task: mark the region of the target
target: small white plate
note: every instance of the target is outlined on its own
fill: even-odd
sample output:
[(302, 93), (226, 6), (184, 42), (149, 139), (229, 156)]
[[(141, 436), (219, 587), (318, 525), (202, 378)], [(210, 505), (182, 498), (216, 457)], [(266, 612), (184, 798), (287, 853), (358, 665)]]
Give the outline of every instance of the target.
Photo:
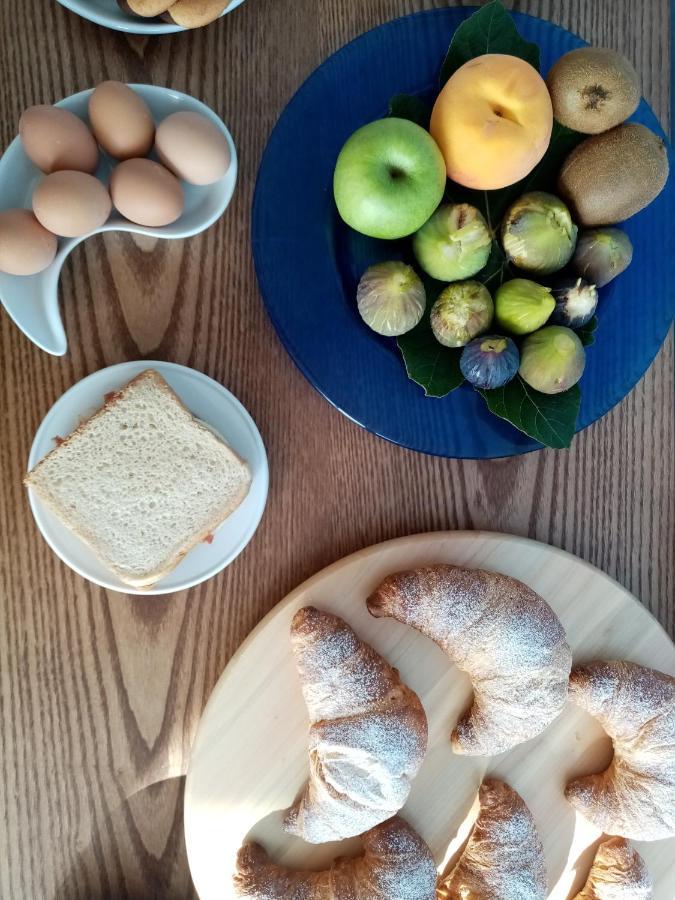
[[(177, 33), (188, 30), (178, 25), (160, 21), (154, 18), (148, 20), (125, 13), (119, 6), (115, 0), (57, 0), (61, 5), (84, 18), (102, 26), (127, 33), (156, 35)], [(242, 4), (245, 0), (232, 0), (220, 16), (224, 16)]]
[[(111, 231), (123, 231), (165, 239), (188, 238), (210, 227), (224, 212), (231, 200), (237, 180), (237, 157), (234, 142), (224, 122), (207, 106), (195, 98), (165, 87), (130, 83), (131, 88), (148, 104), (156, 124), (176, 111), (190, 111), (200, 114), (212, 122), (223, 134), (229, 146), (231, 158), (229, 169), (221, 179), (211, 185), (197, 186), (182, 182), (185, 204), (182, 215), (172, 224), (156, 228), (136, 225), (125, 219), (115, 210), (102, 226), (89, 234), (74, 238), (60, 238), (55, 259), (45, 270), (33, 276), (15, 276), (0, 272), (0, 301), (17, 326), (40, 348), (53, 355), (66, 354), (67, 342), (58, 304), (58, 279), (65, 259), (76, 246), (92, 234)], [(32, 208), (33, 191), (43, 175), (27, 157), (17, 135), (0, 159), (0, 208)], [(88, 104), (93, 88), (61, 100), (53, 105), (69, 110), (88, 124)], [(101, 150), (99, 166), (95, 174), (107, 186), (115, 162)]]
[(35, 520), (44, 538), (61, 560), (85, 578), (105, 588), (129, 594), (155, 595), (166, 594), (190, 588), (208, 579), (226, 567), (246, 546), (257, 529), (265, 507), (269, 482), (267, 457), (261, 436), (251, 416), (236, 398), (218, 382), (199, 372), (177, 364), (150, 360), (123, 363), (103, 369), (83, 379), (72, 387), (52, 406), (37, 431), (28, 459), (28, 472), (55, 447), (55, 438), (68, 436), (81, 421), (102, 406), (106, 394), (122, 387), (142, 371), (152, 368), (161, 374), (191, 412), (218, 433), (250, 466), (252, 477), (251, 488), (245, 500), (214, 534), (212, 544), (202, 543), (189, 552), (174, 570), (149, 590), (139, 590), (123, 584), (100, 562), (93, 552), (50, 511), (29, 488), (29, 500)]

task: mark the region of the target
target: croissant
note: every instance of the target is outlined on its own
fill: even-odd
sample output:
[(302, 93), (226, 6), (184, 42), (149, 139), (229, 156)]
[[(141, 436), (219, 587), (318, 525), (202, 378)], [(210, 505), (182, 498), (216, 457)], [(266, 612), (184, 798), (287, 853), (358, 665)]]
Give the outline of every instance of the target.
[(479, 790), (480, 810), (467, 844), (458, 862), (447, 877), (439, 881), (436, 900), (534, 900), (545, 900), (547, 889), (547, 877), (543, 849), (530, 811), (518, 793), (503, 782), (494, 778), (485, 778)]
[(643, 859), (623, 838), (615, 837), (602, 842), (598, 847), (588, 879), (584, 887), (573, 900), (649, 900), (652, 896), (652, 880)]
[(626, 661), (598, 661), (574, 668), (570, 680), (570, 698), (598, 720), (614, 743), (614, 759), (604, 772), (583, 777), (567, 784), (566, 797), (586, 818), (604, 832), (638, 840), (656, 840), (675, 835), (675, 677)]
[(363, 836), (363, 855), (357, 858), (336, 860), (329, 870), (317, 872), (292, 870), (273, 863), (260, 845), (252, 843), (246, 844), (239, 850), (234, 880), (236, 896), (261, 900), (434, 900), (437, 875), (436, 867), (429, 848), (414, 830), (400, 818), (396, 817), (373, 828)]
[(454, 752), (473, 755), (497, 754), (537, 735), (561, 712), (566, 700), (571, 654), (562, 625), (544, 600), (523, 583), (505, 575), (447, 565), (438, 565), (390, 575), (367, 600), (368, 609), (375, 617), (390, 616), (417, 629), (434, 640), (471, 679), (474, 693), (472, 706), (455, 727), (451, 739)]
[(297, 612), (292, 622), (291, 639), (304, 697), (310, 717), (309, 746), (310, 777), (300, 797), (286, 814), (284, 829), (312, 843), (320, 843), (358, 835), (389, 818), (401, 809), (409, 794), (412, 779), (420, 768), (427, 748), (428, 729), (426, 715), (418, 696), (401, 681), (397, 672), (367, 644), (360, 640), (349, 626), (338, 617), (308, 606)]

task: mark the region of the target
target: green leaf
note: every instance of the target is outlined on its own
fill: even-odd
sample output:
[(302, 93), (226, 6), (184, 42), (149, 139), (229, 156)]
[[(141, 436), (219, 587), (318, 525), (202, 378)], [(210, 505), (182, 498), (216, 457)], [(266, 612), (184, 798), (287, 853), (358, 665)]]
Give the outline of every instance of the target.
[(539, 190), (554, 190), (560, 168), (569, 154), (586, 136), (567, 127), (554, 120), (549, 146), (544, 156), (538, 165), (522, 180), (509, 188), (517, 196), (526, 191)]
[(584, 347), (591, 346), (595, 341), (594, 333), (598, 326), (598, 321), (595, 315), (589, 322), (575, 330)]
[(430, 327), (418, 325), (415, 329), (398, 338), (398, 344), (403, 357), (408, 377), (424, 388), (426, 395), (430, 397), (443, 397), (461, 385), (464, 379), (459, 367), (461, 350), (442, 346), (434, 337)]
[(412, 95), (400, 94), (392, 97), (389, 103), (388, 116), (410, 120), (427, 130), (429, 129), (431, 114), (431, 107), (420, 98)]
[(475, 276), (475, 280), (479, 281), (484, 284), (493, 296), (497, 289), (504, 281), (514, 277), (514, 274), (499, 241), (493, 239), (490, 255), (484, 268)]
[(425, 314), (416, 327), (409, 332), (398, 337), (397, 342), (403, 358), (408, 377), (424, 388), (426, 395), (432, 397), (443, 397), (461, 385), (465, 381), (458, 364), (462, 349), (447, 348), (440, 344), (433, 335), (430, 323), (430, 312), (436, 298), (445, 285), (422, 274), (427, 298)]
[(563, 393), (552, 395), (543, 394), (526, 385), (520, 377), (517, 377), (503, 387), (493, 390), (479, 390), (491, 412), (514, 425), (517, 429), (544, 445), (556, 449), (569, 448), (573, 437), (580, 405), (581, 393), (577, 384)]
[(475, 57), (488, 53), (499, 53), (515, 56), (525, 60), (538, 70), (540, 61), (538, 45), (525, 41), (519, 34), (513, 20), (498, 0), (493, 0), (464, 21), (455, 31), (440, 73), (440, 83), (442, 87), (454, 72), (462, 65)]

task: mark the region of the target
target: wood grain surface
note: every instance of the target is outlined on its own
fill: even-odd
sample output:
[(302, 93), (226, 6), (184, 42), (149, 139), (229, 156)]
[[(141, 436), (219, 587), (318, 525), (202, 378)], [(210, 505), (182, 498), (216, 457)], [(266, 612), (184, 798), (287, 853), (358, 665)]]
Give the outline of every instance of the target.
[[(360, 31), (400, 14), (446, 4), (429, 0), (249, 0), (233, 14), (200, 32), (150, 39), (107, 31), (75, 16), (51, 0), (3, 0), (0, 4), (0, 122), (2, 147), (15, 135), (20, 112), (31, 103), (51, 102), (106, 78), (167, 85), (195, 95), (222, 114), (238, 145), (241, 167), (235, 199), (224, 218), (206, 233), (187, 242), (150, 243), (119, 235), (90, 239), (72, 254), (62, 274), (61, 295), (70, 351), (63, 359), (46, 356), (0, 313), (0, 857), (1, 899), (193, 897), (182, 832), (182, 779), (200, 712), (224, 665), (248, 631), (289, 590), (321, 567), (360, 547), (394, 536), (437, 529), (482, 528), (530, 536), (565, 548), (600, 567), (637, 595), (673, 635), (675, 622), (672, 334), (643, 380), (617, 408), (578, 437), (568, 452), (541, 451), (518, 459), (489, 462), (458, 462), (424, 457), (382, 442), (347, 420), (316, 394), (288, 359), (267, 320), (256, 285), (249, 248), (250, 205), (257, 167), (268, 134), (288, 98), (319, 62)], [(32, 521), (21, 480), (34, 432), (51, 404), (75, 381), (107, 364), (151, 355), (197, 368), (225, 383), (251, 411), (266, 441), (271, 465), (270, 502), (258, 534), (227, 572), (191, 591), (168, 598), (125, 597), (91, 586), (66, 568), (42, 541)], [(528, 0), (515, 7), (557, 22), (597, 44), (613, 46), (627, 54), (642, 75), (644, 94), (668, 129), (670, 52), (668, 0)]]

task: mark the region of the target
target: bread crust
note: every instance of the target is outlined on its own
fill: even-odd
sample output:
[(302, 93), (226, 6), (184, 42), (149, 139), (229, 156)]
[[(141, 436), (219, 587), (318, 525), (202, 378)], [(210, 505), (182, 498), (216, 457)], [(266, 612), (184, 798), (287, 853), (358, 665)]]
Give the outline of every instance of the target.
[(150, 18), (155, 17), (165, 12), (170, 7), (173, 0), (118, 0), (118, 3), (124, 11), (136, 16), (146, 18)]
[[(248, 465), (226, 442), (194, 416), (158, 371), (148, 368), (137, 375), (123, 387), (106, 395), (102, 406), (80, 422), (78, 426), (24, 476), (23, 483), (32, 489), (59, 519), (76, 534), (123, 583), (140, 590), (148, 589), (172, 571), (190, 550), (209, 537), (243, 501), (250, 489), (251, 477)], [(222, 443), (248, 473), (248, 479), (242, 482), (236, 494), (227, 501), (208, 523), (206, 527), (198, 532), (162, 565), (148, 571), (141, 577), (134, 576), (100, 553), (95, 544), (63, 518), (62, 513), (51, 500), (50, 496), (42, 489), (39, 476), (46, 462), (62, 451), (62, 449), (81, 437), (90, 423), (109, 412), (131, 389), (143, 381), (152, 381), (157, 389), (171, 396), (192, 418), (194, 427), (203, 431)]]
[(163, 17), (184, 28), (191, 29), (205, 26), (216, 20), (229, 4), (231, 0), (177, 0), (168, 7)]
[(575, 896), (574, 900), (649, 900), (652, 896), (653, 882), (642, 857), (628, 843), (624, 838), (616, 837), (604, 841), (599, 845), (586, 883), (581, 891)]
[(318, 872), (293, 870), (272, 862), (260, 844), (247, 843), (239, 850), (234, 884), (236, 896), (260, 900), (344, 900), (348, 898), (361, 898), (371, 900), (435, 900), (436, 868), (430, 850), (418, 834), (402, 819), (394, 817), (365, 833), (363, 837), (363, 852), (361, 856), (349, 859), (341, 858), (335, 860), (329, 869)]
[(530, 810), (518, 793), (503, 781), (490, 777), (484, 780), (479, 789), (479, 813), (465, 849), (450, 874), (438, 882), (437, 900), (464, 900), (468, 898), (498, 898), (502, 900), (545, 900), (547, 892), (547, 878), (543, 848)]
[(561, 712), (566, 701), (572, 657), (562, 625), (546, 602), (525, 584), (513, 578), (497, 573), (448, 565), (436, 565), (393, 574), (384, 581), (367, 600), (368, 611), (375, 617), (389, 616), (416, 629), (436, 642), (460, 668), (470, 675), (474, 692), (473, 704), (453, 730), (451, 740), (454, 752), (472, 755), (493, 755), (504, 751), (541, 733)]
[(574, 667), (570, 679), (570, 699), (597, 719), (614, 743), (614, 756), (606, 771), (575, 779), (566, 786), (566, 796), (572, 805), (597, 827), (608, 834), (643, 841), (658, 840), (675, 835), (675, 677), (626, 660), (599, 661)]
[(412, 778), (417, 774), (426, 752), (428, 733), (426, 714), (417, 695), (401, 681), (398, 673), (368, 644), (361, 640), (341, 618), (310, 606), (297, 611), (291, 626), (293, 649), (311, 724), (309, 734), (310, 778), (297, 801), (287, 813), (284, 823), (285, 830), (311, 843), (320, 843), (355, 836), (389, 818), (401, 809), (409, 794)]

